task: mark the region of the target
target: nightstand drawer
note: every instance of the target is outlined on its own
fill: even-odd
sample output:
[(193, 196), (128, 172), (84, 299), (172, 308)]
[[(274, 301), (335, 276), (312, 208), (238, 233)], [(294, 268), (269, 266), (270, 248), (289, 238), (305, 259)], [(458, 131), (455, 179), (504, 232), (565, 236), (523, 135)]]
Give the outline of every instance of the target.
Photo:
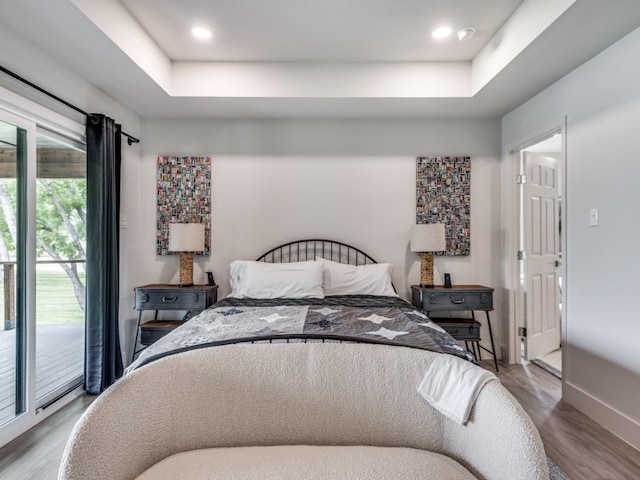
[[(459, 311), (482, 310), (493, 310), (493, 292), (485, 289), (480, 291), (464, 290), (447, 291), (447, 289), (442, 289), (432, 290), (424, 289), (422, 290), (413, 290), (413, 304), (427, 311)], [(420, 296), (423, 298), (420, 303)]]
[(135, 288), (135, 308), (138, 310), (202, 310), (208, 307), (212, 302), (211, 293), (206, 291), (200, 290), (196, 291), (188, 288), (183, 289), (161, 289), (155, 288), (151, 289), (139, 288)]
[(140, 326), (140, 343), (145, 346), (150, 345), (184, 323), (181, 321), (150, 321)]
[(472, 319), (462, 319), (448, 318), (446, 319), (432, 319), (434, 322), (445, 330), (456, 340), (469, 340), (480, 341), (480, 323)]

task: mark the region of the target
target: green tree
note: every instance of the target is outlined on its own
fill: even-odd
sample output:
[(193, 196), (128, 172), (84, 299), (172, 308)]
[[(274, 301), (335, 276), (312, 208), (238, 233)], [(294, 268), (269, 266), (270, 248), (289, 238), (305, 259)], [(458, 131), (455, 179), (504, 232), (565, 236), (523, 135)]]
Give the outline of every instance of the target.
[[(38, 258), (45, 254), (60, 264), (72, 283), (76, 300), (84, 312), (85, 306), (85, 288), (78, 270), (78, 264), (67, 260), (84, 260), (86, 247), (86, 179), (38, 179), (36, 188), (37, 202), (36, 225), (36, 245)], [(0, 179), (0, 211), (4, 221), (0, 221), (0, 259), (5, 261), (15, 259), (16, 229), (16, 180)]]
[(72, 282), (76, 299), (84, 312), (85, 306), (85, 286), (82, 282), (77, 268), (78, 264), (73, 262), (66, 262), (62, 260), (84, 260), (86, 245), (86, 179), (71, 179), (55, 180), (39, 179), (37, 183), (37, 200), (36, 231), (38, 255), (44, 252), (59, 263)]
[[(12, 260), (9, 252), (15, 252), (15, 226), (16, 228), (14, 211), (15, 199), (10, 198), (12, 190), (15, 196), (15, 180), (10, 180), (0, 179), (0, 212), (1, 218), (5, 221), (0, 221), (0, 260), (4, 261), (8, 261)], [(9, 187), (13, 184), (13, 188)]]

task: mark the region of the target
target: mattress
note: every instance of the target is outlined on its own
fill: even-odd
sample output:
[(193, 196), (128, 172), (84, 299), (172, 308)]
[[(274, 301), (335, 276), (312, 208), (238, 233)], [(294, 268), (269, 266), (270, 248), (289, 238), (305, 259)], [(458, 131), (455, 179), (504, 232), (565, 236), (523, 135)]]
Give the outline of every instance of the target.
[(350, 295), (346, 296), (330, 296), (323, 299), (250, 299), (226, 298), (191, 319), (150, 346), (128, 367), (127, 372), (165, 356), (193, 349), (249, 342), (350, 342), (377, 343), (423, 349), (440, 353), (449, 354), (473, 361), (473, 356), (456, 342), (448, 333), (409, 303), (397, 297), (385, 296)]

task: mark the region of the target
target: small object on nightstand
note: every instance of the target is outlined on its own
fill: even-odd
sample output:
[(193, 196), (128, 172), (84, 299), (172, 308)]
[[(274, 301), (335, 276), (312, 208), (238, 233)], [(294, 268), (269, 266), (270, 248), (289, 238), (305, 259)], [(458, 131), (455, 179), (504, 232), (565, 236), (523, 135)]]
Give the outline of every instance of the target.
[(207, 279), (207, 285), (211, 286), (215, 285), (215, 282), (214, 277), (212, 272), (208, 271), (207, 273), (206, 271)]
[(445, 273), (444, 276), (444, 288), (452, 288), (451, 277), (449, 273)]

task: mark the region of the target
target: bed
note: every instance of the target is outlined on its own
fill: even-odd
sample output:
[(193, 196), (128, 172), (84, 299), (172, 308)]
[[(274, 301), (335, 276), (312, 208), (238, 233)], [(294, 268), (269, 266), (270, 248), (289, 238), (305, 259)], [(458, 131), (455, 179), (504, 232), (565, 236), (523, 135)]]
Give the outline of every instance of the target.
[(285, 244), (264, 254), (257, 261), (231, 264), (232, 296), (216, 304), (148, 348), (129, 368), (127, 374), (98, 398), (78, 422), (69, 439), (60, 468), (59, 479), (159, 480), (177, 478), (188, 480), (221, 479), (401, 479), (406, 478), (468, 480), (475, 479), (549, 479), (546, 458), (540, 437), (530, 418), (493, 375), (474, 364), (469, 353), (422, 314), (397, 297), (390, 279), (390, 266), (378, 263), (358, 248), (326, 240), (304, 240)]
[[(190, 320), (146, 349), (129, 368), (127, 372), (165, 356), (193, 349), (238, 343), (283, 342), (351, 342), (384, 344), (417, 348), (454, 355), (473, 361), (474, 357), (441, 328), (409, 303), (398, 296), (391, 281), (391, 265), (380, 264), (362, 250), (340, 242), (325, 240), (298, 240), (273, 248), (254, 261), (269, 264), (274, 268), (260, 268), (250, 262), (231, 266), (232, 278), (235, 282), (232, 294)], [(250, 285), (240, 285), (238, 269), (253, 268), (248, 274), (264, 276), (265, 282), (257, 281)], [(299, 292), (287, 287), (295, 282), (307, 283)], [(299, 265), (302, 270), (293, 274), (286, 269), (287, 265)], [(272, 286), (279, 281), (282, 287)]]

